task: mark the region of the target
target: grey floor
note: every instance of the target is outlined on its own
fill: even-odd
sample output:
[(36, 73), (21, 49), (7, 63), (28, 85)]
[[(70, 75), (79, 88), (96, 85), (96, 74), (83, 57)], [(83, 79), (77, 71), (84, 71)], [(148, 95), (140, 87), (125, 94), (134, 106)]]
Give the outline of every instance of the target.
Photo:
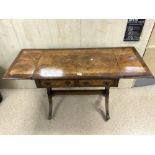
[(46, 93), (46, 89), (2, 89), (1, 92), (3, 96), (3, 101), (0, 105), (0, 134), (155, 134), (155, 85), (142, 87), (129, 89), (111, 89), (110, 94), (110, 113), (111, 119), (107, 122), (104, 121), (104, 97), (97, 95), (82, 95), (54, 96), (53, 103), (54, 101), (54, 106), (53, 110), (54, 116), (53, 120), (47, 120), (48, 106), (48, 102)]

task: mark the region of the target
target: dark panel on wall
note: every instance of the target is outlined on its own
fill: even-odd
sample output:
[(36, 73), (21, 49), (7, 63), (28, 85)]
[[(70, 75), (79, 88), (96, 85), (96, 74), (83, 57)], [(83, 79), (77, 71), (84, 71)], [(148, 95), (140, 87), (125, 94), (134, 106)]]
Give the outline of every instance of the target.
[(128, 21), (125, 34), (124, 39), (124, 41), (139, 41), (140, 39), (141, 32), (142, 32), (145, 21), (145, 19), (128, 19)]

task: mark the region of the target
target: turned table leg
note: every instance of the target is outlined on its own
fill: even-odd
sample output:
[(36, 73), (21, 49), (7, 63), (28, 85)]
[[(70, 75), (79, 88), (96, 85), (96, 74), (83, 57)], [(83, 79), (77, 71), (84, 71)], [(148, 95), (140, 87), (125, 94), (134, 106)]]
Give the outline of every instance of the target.
[(109, 113), (109, 86), (106, 86), (105, 89), (105, 104), (106, 116), (106, 120), (107, 122), (110, 118)]
[(0, 92), (0, 102), (2, 102), (2, 96)]
[(51, 120), (52, 118), (52, 88), (47, 88), (47, 92), (49, 103), (49, 114), (48, 119)]

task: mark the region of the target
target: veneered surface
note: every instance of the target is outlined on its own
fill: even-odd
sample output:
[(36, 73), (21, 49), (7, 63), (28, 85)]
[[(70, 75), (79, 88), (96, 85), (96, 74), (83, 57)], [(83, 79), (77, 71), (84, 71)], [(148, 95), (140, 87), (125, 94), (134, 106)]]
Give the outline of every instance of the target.
[(36, 69), (34, 73), (34, 78), (40, 77), (46, 78), (55, 77), (72, 76), (76, 76), (77, 70), (77, 50), (76, 52), (72, 52), (72, 50), (61, 51), (61, 50), (47, 50), (42, 52), (42, 56), (39, 60), (37, 66), (36, 64)]
[(42, 52), (40, 51), (27, 50), (23, 50), (23, 51), (19, 53), (19, 54), (6, 74), (6, 76), (10, 77), (11, 78), (31, 78), (36, 68), (36, 66), (40, 57)]
[(115, 48), (101, 48), (79, 49), (28, 49), (22, 50), (8, 70), (3, 78), (10, 79), (60, 79), (66, 78), (70, 79), (97, 78), (121, 78), (152, 77), (151, 73), (142, 59), (139, 55), (135, 48), (131, 47), (119, 47)]
[(93, 50), (83, 50), (79, 52), (79, 54), (77, 64), (78, 71), (79, 75), (86, 76), (111, 76), (116, 77), (119, 71), (119, 66), (117, 64), (116, 58), (112, 49), (95, 49)]
[(119, 48), (114, 52), (119, 66), (119, 76), (123, 77), (142, 76), (149, 76), (149, 73), (151, 76), (151, 74), (148, 68), (138, 53), (135, 49), (128, 48), (122, 49), (124, 48)]

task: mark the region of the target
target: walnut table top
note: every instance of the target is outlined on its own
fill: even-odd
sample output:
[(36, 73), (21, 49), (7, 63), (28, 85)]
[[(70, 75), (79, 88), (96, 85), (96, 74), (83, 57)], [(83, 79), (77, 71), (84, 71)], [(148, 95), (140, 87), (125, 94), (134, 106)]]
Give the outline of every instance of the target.
[(19, 54), (4, 76), (4, 78), (9, 79), (67, 79), (75, 79), (104, 78), (127, 78), (148, 77), (152, 77), (152, 75), (148, 68), (142, 59), (139, 55), (135, 48), (131, 47), (119, 47), (115, 48), (103, 48), (67, 49), (23, 49)]

